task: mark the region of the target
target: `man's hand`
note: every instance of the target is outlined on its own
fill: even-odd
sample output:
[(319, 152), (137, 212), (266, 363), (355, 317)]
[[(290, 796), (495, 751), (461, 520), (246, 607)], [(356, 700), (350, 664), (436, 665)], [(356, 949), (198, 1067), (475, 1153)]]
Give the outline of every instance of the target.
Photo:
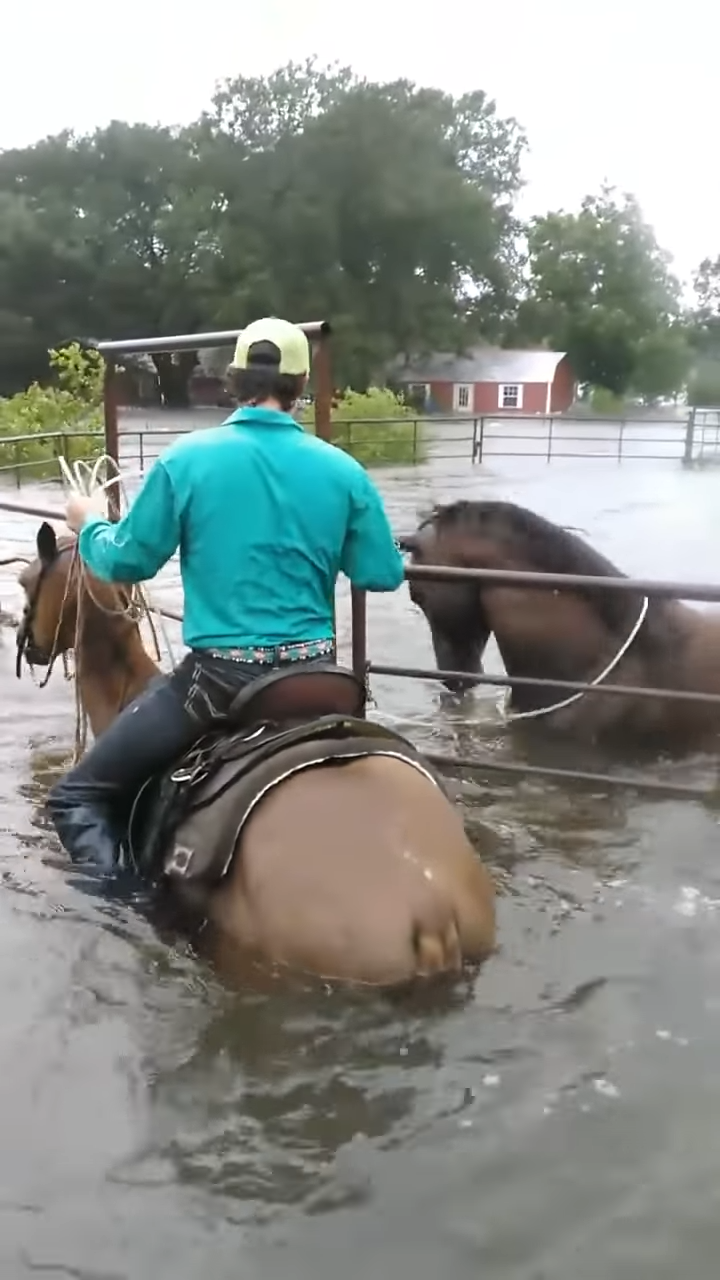
[(88, 517), (92, 515), (100, 515), (107, 518), (107, 495), (103, 490), (99, 490), (90, 497), (80, 494), (72, 494), (67, 501), (65, 520), (70, 529), (75, 533), (79, 533)]

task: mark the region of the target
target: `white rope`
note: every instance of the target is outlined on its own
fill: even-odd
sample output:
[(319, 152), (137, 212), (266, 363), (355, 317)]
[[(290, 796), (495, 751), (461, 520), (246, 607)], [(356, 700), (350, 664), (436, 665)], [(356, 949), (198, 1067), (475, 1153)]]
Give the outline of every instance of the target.
[[(97, 493), (107, 491), (112, 485), (117, 484), (120, 498), (126, 507), (129, 505), (124, 481), (142, 473), (136, 472), (123, 474), (114, 458), (108, 454), (103, 454), (91, 464), (84, 460), (78, 460), (71, 464), (61, 456), (58, 460), (63, 478), (72, 492), (91, 498)], [(175, 657), (167, 626), (161, 610), (154, 604), (146, 585), (142, 591), (144, 606), (148, 614), (153, 614), (157, 617), (164, 644), (171, 664), (175, 667)], [(107, 473), (112, 467), (112, 474)]]
[(631, 632), (613, 659), (595, 679), (589, 683), (587, 688), (578, 691), (559, 702), (550, 706), (522, 712), (511, 712), (507, 709), (513, 690), (509, 687), (501, 699), (499, 708), (506, 723), (546, 716), (572, 705), (584, 697), (588, 692), (602, 684), (614, 670), (633, 644), (644, 622), (649, 606), (649, 597), (644, 597), (639, 616)]

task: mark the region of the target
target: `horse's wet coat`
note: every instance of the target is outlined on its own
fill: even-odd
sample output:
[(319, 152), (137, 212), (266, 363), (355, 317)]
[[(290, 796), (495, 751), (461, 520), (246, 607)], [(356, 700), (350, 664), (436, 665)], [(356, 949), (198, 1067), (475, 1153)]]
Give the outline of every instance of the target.
[[(675, 600), (645, 599), (641, 593), (576, 587), (552, 591), (508, 585), (412, 580), (409, 594), (427, 618), (439, 669), (479, 672), (490, 633), (494, 634), (509, 676), (603, 683), (609, 671), (616, 685), (715, 693), (720, 692), (720, 613), (696, 611)], [(414, 563), (604, 578), (625, 577), (616, 566), (575, 534), (524, 508), (510, 502), (460, 502), (437, 508), (405, 542)], [(609, 699), (593, 689), (581, 697), (569, 697), (559, 688), (514, 686), (510, 704), (519, 716), (531, 716), (544, 726), (590, 740), (606, 737), (644, 741), (661, 748), (700, 744), (720, 729), (720, 709), (717, 705), (627, 696)], [(459, 690), (471, 683), (452, 679), (447, 684)]]

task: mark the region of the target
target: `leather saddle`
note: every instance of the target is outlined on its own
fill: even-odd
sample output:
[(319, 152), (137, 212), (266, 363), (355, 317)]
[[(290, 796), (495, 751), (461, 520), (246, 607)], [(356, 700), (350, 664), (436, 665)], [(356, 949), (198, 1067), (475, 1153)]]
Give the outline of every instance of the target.
[(378, 732), (363, 719), (368, 694), (365, 685), (351, 670), (330, 664), (278, 669), (252, 681), (236, 695), (225, 721), (193, 745), (164, 775), (149, 779), (137, 796), (127, 833), (135, 861), (146, 874), (155, 869), (160, 848), (191, 807), (204, 807), (217, 801), (227, 785), (233, 786), (288, 748), (305, 743), (331, 743)]
[(281, 724), (287, 721), (309, 721), (328, 715), (335, 715), (359, 718), (364, 714), (367, 697), (366, 685), (350, 670), (330, 663), (304, 668), (299, 664), (270, 672), (256, 679), (241, 690), (232, 703), (228, 718), (232, 725), (251, 725), (263, 723)]

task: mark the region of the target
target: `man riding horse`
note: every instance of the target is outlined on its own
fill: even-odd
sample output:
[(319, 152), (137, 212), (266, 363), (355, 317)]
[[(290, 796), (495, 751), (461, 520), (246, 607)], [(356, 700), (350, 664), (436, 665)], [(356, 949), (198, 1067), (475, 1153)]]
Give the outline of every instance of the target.
[(158, 677), (105, 730), (82, 760), (52, 788), (46, 803), (56, 831), (73, 861), (111, 875), (117, 864), (122, 830), (121, 811), (146, 779), (168, 767), (201, 737), (224, 721), (239, 690), (268, 671), (291, 663), (314, 664), (335, 660), (333, 593), (340, 570), (363, 591), (395, 591), (403, 581), (403, 563), (377, 489), (362, 467), (346, 453), (305, 432), (290, 413), (306, 385), (310, 368), (310, 348), (303, 330), (278, 318), (265, 318), (247, 326), (238, 339), (229, 377), (239, 408), (219, 427), (192, 432), (173, 443), (154, 464), (129, 511), (119, 523), (111, 523), (103, 513), (102, 498), (73, 495), (67, 503), (66, 522), (78, 535), (79, 555), (92, 574), (107, 582), (134, 583), (153, 578), (179, 547), (184, 599), (183, 639), (190, 651), (172, 673)]

